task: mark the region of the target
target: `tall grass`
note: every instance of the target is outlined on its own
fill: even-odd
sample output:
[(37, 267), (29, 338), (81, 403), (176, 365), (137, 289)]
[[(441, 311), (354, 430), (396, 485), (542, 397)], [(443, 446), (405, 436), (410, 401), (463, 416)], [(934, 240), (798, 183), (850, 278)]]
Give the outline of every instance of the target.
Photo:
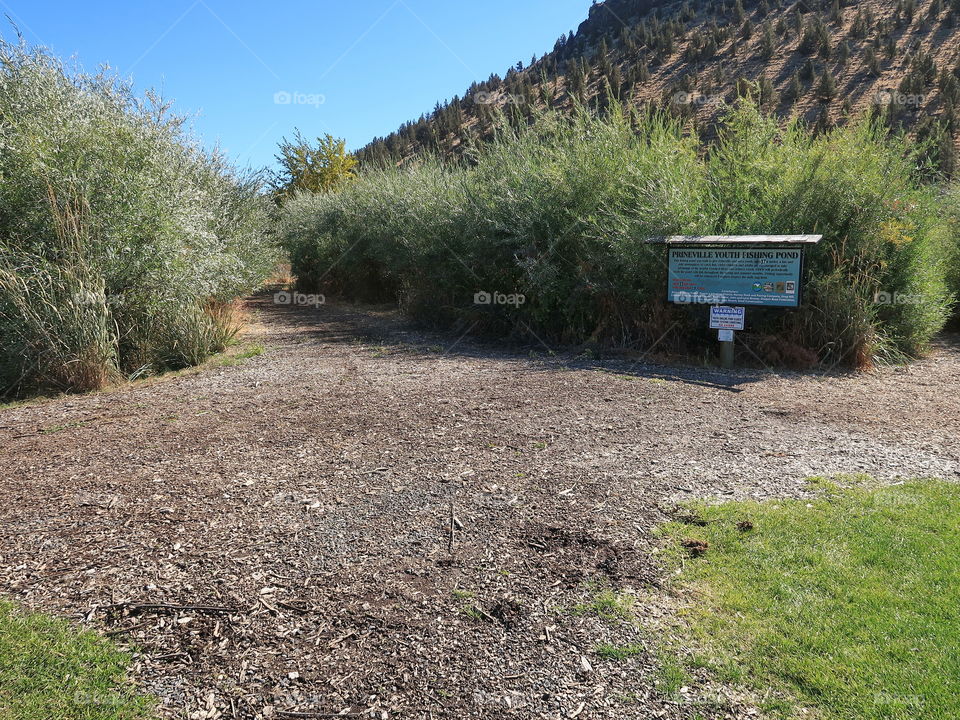
[(0, 396), (39, 389), (82, 390), (98, 388), (116, 378), (189, 365), (222, 348), (234, 326), (227, 310), (235, 297), (256, 287), (273, 267), (277, 254), (263, 238), (269, 207), (256, 179), (238, 176), (220, 154), (204, 152), (191, 137), (182, 118), (156, 97), (137, 98), (126, 83), (106, 74), (90, 75), (70, 69), (42, 50), (0, 42)]
[[(667, 305), (665, 248), (644, 242), (649, 237), (678, 234), (768, 234), (822, 233), (826, 239), (808, 253), (809, 284), (799, 311), (751, 309), (752, 342), (770, 362), (813, 361), (859, 365), (920, 354), (947, 318), (952, 298), (947, 286), (948, 260), (956, 244), (942, 218), (942, 201), (934, 188), (920, 184), (910, 147), (863, 122), (814, 138), (797, 124), (783, 128), (747, 103), (729, 112), (718, 141), (707, 150), (676, 121), (658, 114), (614, 108), (603, 118), (581, 112), (571, 119), (548, 114), (528, 130), (506, 131), (468, 165), (448, 165), (429, 157), (411, 168), (375, 170), (338, 194), (300, 195), (284, 206), (279, 229), (301, 285), (361, 300), (393, 299), (423, 322), (563, 343), (595, 342), (623, 346), (693, 351), (708, 341), (703, 308)], [(473, 304), (476, 291), (522, 293), (526, 303), (502, 307)], [(902, 301), (882, 304), (888, 295)]]

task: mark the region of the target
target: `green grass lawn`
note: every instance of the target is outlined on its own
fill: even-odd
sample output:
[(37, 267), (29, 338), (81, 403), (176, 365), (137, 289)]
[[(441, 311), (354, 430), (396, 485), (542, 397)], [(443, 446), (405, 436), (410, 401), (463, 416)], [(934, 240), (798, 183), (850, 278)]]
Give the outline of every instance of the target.
[[(960, 718), (960, 486), (937, 481), (916, 481), (889, 487), (872, 488), (862, 483), (843, 488), (823, 482), (823, 496), (813, 501), (733, 502), (715, 506), (698, 505), (693, 511), (706, 525), (673, 522), (662, 529), (670, 541), (668, 557), (680, 570), (676, 582), (686, 599), (678, 641), (693, 650), (692, 665), (709, 668), (717, 679), (750, 687), (761, 695), (772, 689), (791, 700), (767, 701), (761, 706), (775, 716), (789, 716), (804, 706), (823, 718), (867, 720)], [(681, 544), (690, 538), (710, 543), (704, 554), (694, 558)], [(744, 520), (753, 526), (738, 528)]]
[(154, 703), (149, 699), (138, 695), (123, 678), (130, 658), (93, 632), (76, 630), (64, 621), (40, 615), (23, 613), (10, 604), (0, 601), (0, 720), (130, 720), (150, 717)]

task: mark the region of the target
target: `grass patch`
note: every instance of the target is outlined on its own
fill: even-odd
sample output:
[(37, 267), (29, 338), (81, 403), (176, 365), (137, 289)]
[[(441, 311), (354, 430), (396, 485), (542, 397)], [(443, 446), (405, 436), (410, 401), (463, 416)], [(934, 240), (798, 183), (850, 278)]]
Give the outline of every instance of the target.
[(76, 630), (65, 621), (19, 611), (9, 603), (0, 602), (0, 719), (5, 720), (38, 720), (52, 718), (59, 720), (127, 720), (150, 717), (154, 702), (149, 698), (138, 695), (123, 676), (131, 658), (93, 632)]
[(673, 542), (667, 555), (680, 571), (676, 581), (693, 599), (683, 612), (680, 643), (694, 649), (690, 664), (710, 669), (719, 680), (751, 687), (766, 695), (771, 689), (795, 701), (769, 701), (764, 708), (779, 717), (790, 716), (799, 705), (818, 709), (824, 718), (871, 720), (924, 717), (960, 717), (960, 550), (960, 486), (929, 480), (878, 488), (861, 485), (842, 488), (822, 482), (823, 495), (814, 501), (740, 502), (716, 506), (698, 505), (694, 510), (707, 524), (695, 530), (710, 544), (703, 556), (691, 559), (681, 545), (691, 531), (689, 525), (673, 522), (662, 529)]
[(233, 352), (227, 352), (219, 356), (214, 359), (214, 364), (220, 366), (234, 366), (242, 364), (245, 361), (261, 355), (266, 352), (266, 348), (261, 344), (252, 344)]
[(462, 613), (473, 620), (481, 620), (485, 619), (484, 615), (477, 607), (472, 605), (468, 605), (461, 608)]
[(572, 613), (580, 615), (592, 614), (607, 620), (628, 620), (632, 618), (635, 601), (634, 596), (628, 593), (618, 592), (609, 589), (605, 589), (596, 593), (589, 602), (577, 604), (572, 609)]
[(600, 657), (605, 659), (621, 661), (644, 653), (644, 649), (639, 645), (632, 645), (620, 646), (608, 644), (600, 644), (595, 649), (596, 654)]
[(40, 434), (56, 434), (66, 430), (84, 427), (87, 423), (83, 421), (70, 422), (72, 423), (59, 424), (47, 427), (40, 430)]

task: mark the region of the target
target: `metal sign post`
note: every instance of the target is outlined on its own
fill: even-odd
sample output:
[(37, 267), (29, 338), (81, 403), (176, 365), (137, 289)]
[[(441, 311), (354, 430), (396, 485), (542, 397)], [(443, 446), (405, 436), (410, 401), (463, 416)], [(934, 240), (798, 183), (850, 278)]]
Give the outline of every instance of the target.
[(710, 308), (710, 328), (719, 330), (721, 366), (728, 369), (734, 367), (735, 331), (745, 329), (745, 307), (736, 307), (717, 305)]
[(725, 369), (730, 369), (734, 367), (735, 361), (735, 350), (734, 331), (725, 331), (729, 333), (729, 340), (724, 339), (722, 334), (720, 338), (720, 354), (721, 366)]

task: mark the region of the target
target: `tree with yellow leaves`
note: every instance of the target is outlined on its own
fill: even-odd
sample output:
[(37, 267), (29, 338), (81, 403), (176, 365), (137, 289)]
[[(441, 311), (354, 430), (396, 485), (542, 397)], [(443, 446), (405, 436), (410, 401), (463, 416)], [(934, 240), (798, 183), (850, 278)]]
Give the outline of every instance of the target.
[(354, 179), (357, 159), (345, 150), (345, 140), (335, 138), (329, 134), (317, 139), (317, 146), (312, 146), (302, 135), (298, 129), (292, 142), (284, 137), (279, 146), (280, 154), (275, 157), (282, 167), (275, 182), (278, 194), (283, 199), (298, 191), (304, 191), (316, 193), (335, 192)]

